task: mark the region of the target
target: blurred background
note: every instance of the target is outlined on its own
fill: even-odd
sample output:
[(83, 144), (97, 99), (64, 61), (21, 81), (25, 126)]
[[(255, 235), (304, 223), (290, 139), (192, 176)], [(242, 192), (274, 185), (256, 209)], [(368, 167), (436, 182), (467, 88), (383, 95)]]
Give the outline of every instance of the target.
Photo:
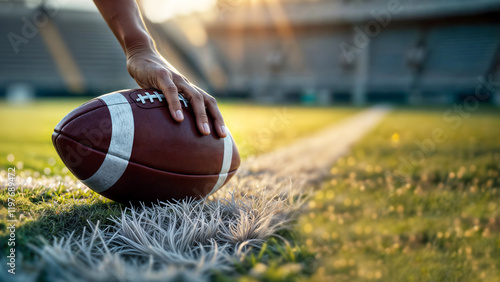
[[(245, 280), (250, 281), (393, 281), (500, 281), (500, 101), (500, 0), (139, 0), (139, 4), (148, 28), (164, 57), (193, 82), (218, 98), (220, 109), (246, 167), (235, 189), (249, 189), (249, 202), (253, 207), (273, 207), (281, 202), (298, 203), (278, 195), (266, 206), (261, 200), (278, 190), (261, 188), (274, 186), (284, 173), (291, 174), (286, 186), (302, 189), (303, 177), (312, 181), (317, 190), (296, 200), (304, 203), (291, 232), (279, 231), (292, 244), (269, 240), (257, 255), (251, 252), (229, 275), (221, 268), (213, 272), (217, 281)], [(0, 250), (6, 256), (11, 231), (7, 230), (9, 172), (15, 169), (19, 186), (15, 204), (20, 216), (16, 228), (18, 252), (15, 257), (34, 258), (33, 271), (50, 271), (49, 264), (37, 260), (29, 243), (40, 244), (39, 235), (50, 241), (68, 231), (80, 236), (89, 222), (113, 225), (123, 209), (83, 187), (60, 160), (51, 142), (51, 135), (56, 124), (69, 112), (93, 97), (117, 90), (138, 87), (127, 71), (124, 53), (91, 0), (0, 1)], [(374, 122), (373, 107), (363, 106), (379, 103), (396, 104), (383, 120), (347, 150), (349, 136), (362, 136), (367, 121)], [(274, 151), (279, 157), (271, 164), (284, 171), (276, 175), (259, 167)], [(336, 149), (346, 151), (330, 165), (317, 169)], [(241, 222), (264, 222), (251, 211), (249, 219)], [(317, 176), (324, 169), (328, 175)]]
[[(156, 40), (160, 52), (189, 79), (219, 98), (234, 98), (266, 103), (297, 103), (314, 105), (343, 104), (359, 105), (382, 102), (409, 104), (450, 104), (462, 101), (486, 81), (500, 81), (500, 0), (195, 0), (172, 1), (140, 0), (139, 4), (150, 32)], [(14, 103), (46, 96), (97, 96), (114, 90), (137, 87), (132, 78), (128, 75), (122, 50), (91, 0), (73, 0), (31, 1), (0, 1), (0, 97)], [(500, 105), (500, 92), (497, 90), (483, 102)]]

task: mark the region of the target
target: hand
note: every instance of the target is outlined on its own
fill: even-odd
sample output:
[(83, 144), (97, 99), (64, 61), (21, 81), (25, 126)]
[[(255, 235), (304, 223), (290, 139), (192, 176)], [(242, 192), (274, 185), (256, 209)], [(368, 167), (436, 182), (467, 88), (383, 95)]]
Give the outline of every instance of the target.
[(227, 133), (222, 116), (219, 109), (215, 98), (208, 94), (200, 88), (191, 83), (161, 56), (155, 50), (146, 47), (133, 50), (127, 50), (127, 68), (130, 74), (142, 89), (153, 88), (162, 91), (166, 98), (171, 116), (178, 122), (181, 122), (184, 118), (178, 96), (178, 92), (190, 101), (196, 118), (198, 129), (204, 136), (210, 134), (210, 129), (208, 123), (207, 110), (211, 114), (217, 134), (222, 138), (226, 137)]

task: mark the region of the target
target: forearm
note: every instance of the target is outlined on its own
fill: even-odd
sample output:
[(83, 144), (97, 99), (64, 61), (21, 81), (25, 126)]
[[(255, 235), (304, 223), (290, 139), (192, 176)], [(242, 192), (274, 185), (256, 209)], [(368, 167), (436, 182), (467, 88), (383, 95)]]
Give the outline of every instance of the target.
[(167, 101), (170, 114), (177, 122), (181, 122), (184, 118), (179, 98), (179, 93), (189, 100), (195, 116), (198, 129), (203, 136), (211, 133), (207, 112), (209, 112), (213, 120), (215, 129), (220, 138), (227, 137), (223, 119), (215, 99), (207, 93), (192, 83), (171, 65), (158, 53), (142, 19), (139, 9), (135, 0), (94, 0), (101, 14), (120, 43), (127, 57), (127, 70), (141, 88), (146, 89), (153, 88), (162, 91)]
[(154, 43), (147, 30), (143, 21), (137, 5), (134, 0), (94, 0), (94, 2), (103, 17), (121, 45), (126, 55), (129, 56), (139, 49), (149, 48), (149, 49), (154, 50), (155, 48)]

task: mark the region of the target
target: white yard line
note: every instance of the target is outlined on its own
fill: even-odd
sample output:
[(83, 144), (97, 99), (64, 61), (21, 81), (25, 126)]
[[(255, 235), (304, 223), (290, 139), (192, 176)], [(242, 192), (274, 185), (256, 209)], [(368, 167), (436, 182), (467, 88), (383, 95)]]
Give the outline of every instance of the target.
[(377, 125), (390, 110), (390, 108), (385, 106), (376, 106), (363, 111), (311, 136), (303, 138), (290, 145), (246, 161), (242, 164), (239, 174), (240, 177), (251, 177), (251, 175), (271, 174), (279, 178), (288, 178), (294, 180), (317, 180), (329, 170), (334, 162), (340, 157), (348, 153), (351, 146), (368, 133), (373, 127)]

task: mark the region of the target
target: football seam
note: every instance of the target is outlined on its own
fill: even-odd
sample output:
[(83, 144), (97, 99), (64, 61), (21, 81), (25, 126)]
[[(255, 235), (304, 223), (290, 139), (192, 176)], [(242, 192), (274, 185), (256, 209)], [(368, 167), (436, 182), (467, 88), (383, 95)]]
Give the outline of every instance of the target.
[[(92, 112), (101, 108), (105, 107), (106, 105), (103, 101), (99, 99), (95, 99), (96, 100), (98, 100), (101, 104), (100, 106), (93, 108), (78, 115), (73, 117), (72, 119), (67, 121), (63, 124), (62, 123), (61, 128), (60, 130), (54, 129), (55, 132), (60, 133), (61, 133), (60, 131), (68, 124), (76, 118), (77, 118), (86, 114)], [(81, 107), (92, 102), (94, 99), (93, 100), (87, 102), (79, 106), (80, 107)], [(71, 112), (67, 114), (71, 114)]]
[[(99, 100), (103, 105), (100, 106), (89, 110), (80, 114), (80, 115), (75, 116), (70, 120), (66, 122), (66, 123), (62, 125), (60, 130), (54, 129), (54, 132), (63, 134), (62, 133), (63, 128), (77, 118), (81, 117), (88, 114), (92, 113), (92, 112), (107, 106), (101, 99), (97, 99), (95, 100)], [(113, 105), (127, 104), (127, 103), (117, 103)], [(128, 101), (128, 102), (128, 104), (132, 104), (130, 105), (135, 104)], [(64, 135), (68, 137), (70, 136)]]
[(61, 135), (61, 133), (59, 132), (55, 132), (55, 131), (53, 132), (57, 133), (57, 135), (53, 140), (53, 144), (55, 148), (57, 153), (62, 160), (62, 155), (60, 151), (58, 146), (56, 145), (57, 143), (57, 141)]
[[(173, 172), (161, 169), (156, 168), (146, 165), (135, 162), (130, 160), (126, 160), (123, 158), (114, 154), (109, 153), (105, 153), (99, 150), (97, 150), (82, 143), (63, 133), (58, 132), (60, 136), (61, 135), (80, 145), (84, 146), (93, 151), (101, 153), (105, 155), (109, 154), (116, 157), (129, 162), (130, 163), (148, 168), (163, 172), (168, 173), (174, 174), (182, 176), (216, 176), (220, 175), (220, 173), (208, 174), (189, 174), (185, 173)], [(238, 168), (226, 172), (229, 173), (227, 174), (237, 171)], [(232, 164), (232, 159), (231, 162)]]

